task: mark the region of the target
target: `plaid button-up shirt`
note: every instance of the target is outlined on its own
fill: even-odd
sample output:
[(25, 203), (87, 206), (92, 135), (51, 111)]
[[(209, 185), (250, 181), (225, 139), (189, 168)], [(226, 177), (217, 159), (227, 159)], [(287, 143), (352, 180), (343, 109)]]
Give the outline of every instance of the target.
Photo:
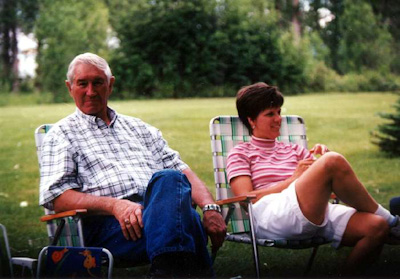
[(143, 197), (152, 174), (160, 170), (171, 169), (181, 171), (189, 167), (179, 158), (179, 153), (169, 148), (160, 131), (138, 119), (116, 113), (109, 108), (109, 115), (112, 120), (109, 127), (104, 121), (97, 117), (84, 114), (78, 109), (74, 113), (55, 124), (45, 137), (42, 144), (41, 157), (40, 205), (53, 210), (53, 200), (67, 190), (72, 189), (98, 196), (107, 196), (121, 199), (136, 194)]

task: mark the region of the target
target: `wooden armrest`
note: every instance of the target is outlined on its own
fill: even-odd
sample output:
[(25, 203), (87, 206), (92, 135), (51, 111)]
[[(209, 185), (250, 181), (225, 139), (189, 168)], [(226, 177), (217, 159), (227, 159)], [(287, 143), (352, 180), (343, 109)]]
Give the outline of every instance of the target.
[(220, 200), (216, 201), (216, 204), (220, 205), (220, 206), (233, 203), (240, 202), (250, 202), (251, 200), (256, 198), (256, 195), (247, 195), (243, 196), (239, 196), (222, 200)]
[(83, 214), (87, 213), (87, 209), (75, 209), (77, 210), (72, 210), (58, 213), (46, 215), (41, 217), (40, 220), (40, 221), (44, 222), (65, 217), (75, 216), (79, 214)]

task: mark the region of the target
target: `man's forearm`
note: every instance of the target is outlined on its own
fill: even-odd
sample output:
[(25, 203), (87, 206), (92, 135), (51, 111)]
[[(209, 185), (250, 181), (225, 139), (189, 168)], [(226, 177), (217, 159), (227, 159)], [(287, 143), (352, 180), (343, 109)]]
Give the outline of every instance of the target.
[(55, 212), (60, 212), (75, 209), (87, 209), (89, 213), (107, 215), (112, 215), (114, 205), (117, 200), (113, 198), (109, 197), (100, 197), (88, 194), (78, 192), (74, 190), (68, 190), (54, 200), (54, 206)]
[(214, 199), (212, 195), (206, 186), (196, 174), (190, 169), (185, 169), (183, 172), (187, 177), (192, 187), (192, 198), (194, 202), (195, 203), (201, 208), (205, 206), (207, 204), (215, 203)]

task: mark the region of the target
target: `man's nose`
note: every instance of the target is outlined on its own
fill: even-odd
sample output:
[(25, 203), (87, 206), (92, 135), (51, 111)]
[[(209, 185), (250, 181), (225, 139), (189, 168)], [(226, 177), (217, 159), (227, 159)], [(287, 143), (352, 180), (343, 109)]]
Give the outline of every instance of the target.
[(96, 91), (95, 91), (94, 87), (90, 82), (87, 88), (87, 95), (89, 96), (93, 96), (97, 95)]

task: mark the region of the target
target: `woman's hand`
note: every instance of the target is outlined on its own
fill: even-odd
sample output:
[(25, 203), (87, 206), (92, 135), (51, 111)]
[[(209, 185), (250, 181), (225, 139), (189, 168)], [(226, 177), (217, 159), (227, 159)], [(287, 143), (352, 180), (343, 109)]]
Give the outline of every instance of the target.
[(310, 159), (312, 158), (308, 159), (307, 159), (299, 161), (299, 162), (294, 173), (292, 177), (293, 179), (293, 181), (298, 178), (314, 163), (315, 159)]
[(311, 153), (315, 155), (324, 155), (326, 153), (330, 151), (327, 146), (326, 146), (322, 144), (317, 144), (310, 150), (310, 154)]
[(132, 202), (131, 201), (122, 199), (123, 200), (117, 200), (114, 205), (113, 209), (113, 213), (115, 217), (119, 222), (122, 230), (122, 232), (126, 239), (131, 239), (135, 241), (136, 240), (141, 237), (141, 231), (143, 227), (142, 212), (143, 206), (140, 204)]

